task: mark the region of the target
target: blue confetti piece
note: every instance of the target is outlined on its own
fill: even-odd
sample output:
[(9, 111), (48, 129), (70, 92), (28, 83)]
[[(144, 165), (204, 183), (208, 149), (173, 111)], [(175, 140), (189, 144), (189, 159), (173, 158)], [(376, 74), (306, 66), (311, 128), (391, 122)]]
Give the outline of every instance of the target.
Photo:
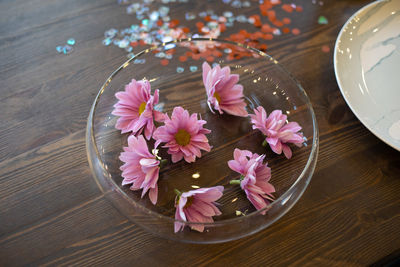
[(196, 72), (198, 68), (196, 67), (198, 66), (190, 66), (190, 71), (192, 72)]
[(67, 44), (72, 46), (75, 45), (76, 42), (75, 39), (71, 38), (67, 40)]
[(62, 52), (65, 54), (70, 54), (73, 50), (72, 46), (67, 45), (66, 44), (63, 48)]
[(112, 39), (108, 38), (107, 38), (105, 39), (104, 39), (102, 43), (104, 44), (102, 45), (108, 46), (112, 43)]
[(65, 47), (61, 46), (57, 46), (56, 49), (58, 53), (62, 53), (63, 52), (63, 48)]
[(146, 60), (144, 59), (135, 59), (133, 63), (136, 64), (145, 64)]
[(180, 73), (184, 72), (184, 68), (180, 67), (177, 67), (176, 71), (178, 72), (176, 73)]

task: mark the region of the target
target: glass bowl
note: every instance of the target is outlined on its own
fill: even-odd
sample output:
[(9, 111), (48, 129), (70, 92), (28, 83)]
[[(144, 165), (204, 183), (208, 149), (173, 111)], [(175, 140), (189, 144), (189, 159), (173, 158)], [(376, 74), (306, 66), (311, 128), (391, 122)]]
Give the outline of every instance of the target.
[[(190, 38), (177, 40), (147, 49), (135, 55), (114, 71), (101, 88), (95, 99), (88, 118), (86, 140), (88, 160), (95, 179), (104, 196), (123, 214), (130, 220), (150, 232), (170, 239), (194, 243), (216, 243), (237, 239), (260, 231), (279, 219), (297, 202), (310, 182), (316, 163), (318, 151), (318, 128), (314, 112), (309, 99), (300, 84), (274, 59), (263, 52), (241, 44), (221, 40), (200, 38)], [(123, 134), (115, 128), (117, 118), (111, 113), (116, 102), (115, 93), (124, 90), (124, 86), (134, 79), (139, 80), (144, 78), (150, 81), (153, 93), (155, 89), (160, 89), (160, 99), (157, 109), (170, 114), (174, 106), (181, 106), (193, 113), (198, 113), (207, 123), (204, 127), (213, 130), (207, 136), (213, 148), (210, 152), (203, 152), (201, 158), (190, 164), (182, 160), (172, 165), (169, 155), (162, 151), (162, 156), (169, 159), (169, 163), (161, 169), (158, 184), (158, 201), (156, 205), (152, 204), (147, 195), (141, 199), (141, 191), (131, 191), (128, 186), (122, 186), (119, 155), (127, 144), (128, 134)], [(294, 156), (290, 159), (273, 153), (270, 148), (261, 146), (264, 138), (260, 132), (251, 128), (250, 118), (213, 114), (209, 109), (203, 84), (201, 66), (204, 61), (222, 66), (230, 66), (232, 72), (240, 75), (239, 83), (243, 85), (249, 114), (256, 106), (263, 106), (269, 115), (272, 110), (280, 109), (288, 115), (288, 120), (297, 122), (301, 125), (305, 140), (302, 147), (291, 146)], [(263, 215), (263, 210), (257, 211), (247, 199), (243, 190), (237, 185), (229, 185), (230, 180), (239, 178), (237, 174), (228, 168), (227, 161), (233, 159), (234, 148), (246, 149), (259, 154), (265, 154), (272, 173), (271, 183), (275, 186), (275, 201), (267, 206), (267, 212)], [(174, 233), (174, 202), (175, 196), (174, 189), (186, 191), (201, 187), (210, 187), (222, 184), (225, 188), (224, 195), (218, 201), (222, 215), (214, 217), (214, 223), (204, 223), (205, 232), (197, 232), (186, 226), (182, 232)]]

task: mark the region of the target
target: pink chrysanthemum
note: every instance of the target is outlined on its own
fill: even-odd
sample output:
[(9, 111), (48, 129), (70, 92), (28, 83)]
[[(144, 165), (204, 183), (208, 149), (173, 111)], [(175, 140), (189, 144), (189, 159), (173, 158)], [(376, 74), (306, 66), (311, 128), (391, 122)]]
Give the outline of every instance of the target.
[(218, 65), (213, 68), (205, 61), (202, 66), (203, 70), (203, 82), (206, 89), (208, 99), (208, 103), (212, 112), (213, 112), (212, 107), (217, 110), (218, 110), (221, 115), (224, 111), (232, 115), (245, 117), (249, 116), (245, 108), (246, 104), (243, 98), (243, 86), (237, 83), (239, 80), (239, 75), (235, 74), (230, 74), (230, 70), (229, 66), (222, 68)]
[(301, 148), (303, 141), (303, 135), (299, 131), (302, 129), (297, 122), (290, 122), (286, 123), (287, 116), (283, 114), (281, 110), (274, 110), (267, 118), (267, 113), (263, 107), (260, 106), (254, 109), (254, 115), (250, 115), (253, 129), (257, 129), (261, 131), (266, 137), (265, 142), (267, 142), (275, 153), (280, 154), (283, 152), (285, 156), (289, 159), (292, 157), (292, 152), (288, 144), (292, 143)]
[[(271, 169), (265, 164), (262, 163), (266, 155), (259, 155), (246, 150), (234, 149), (234, 160), (230, 160), (228, 164), (231, 169), (241, 174), (241, 180), (232, 180), (230, 184), (236, 184), (240, 183), (241, 188), (245, 191), (247, 197), (257, 210), (263, 209), (268, 205), (270, 201), (273, 201), (273, 197), (272, 193), (276, 191), (273, 185), (269, 183), (271, 176)], [(265, 214), (266, 210), (261, 213)]]
[[(202, 188), (182, 193), (176, 190), (178, 194), (175, 201), (175, 205), (176, 209), (175, 218), (177, 220), (200, 223), (208, 223), (213, 222), (212, 216), (222, 215), (221, 214), (220, 210), (216, 207), (215, 203), (223, 194), (224, 186), (215, 186), (217, 187), (206, 188)], [(200, 224), (190, 224), (191, 229), (196, 230), (200, 232), (204, 232), (204, 225)], [(176, 232), (183, 230), (185, 224), (176, 221), (174, 227)]]
[[(132, 190), (138, 190), (143, 189), (141, 197), (143, 197), (149, 190), (149, 198), (154, 205), (157, 202), (158, 190), (157, 182), (159, 177), (159, 172), (161, 159), (156, 155), (151, 154), (148, 150), (147, 144), (142, 134), (138, 137), (132, 135), (128, 137), (128, 147), (124, 147), (124, 152), (122, 152), (119, 158), (124, 164), (119, 168), (121, 169), (123, 178), (122, 185), (133, 184), (130, 188)], [(157, 142), (154, 151), (156, 151)]]
[(151, 87), (149, 81), (145, 80), (137, 81), (133, 79), (129, 84), (125, 86), (125, 92), (117, 92), (115, 95), (119, 101), (115, 104), (112, 114), (120, 117), (117, 122), (115, 127), (123, 133), (131, 132), (135, 135), (140, 135), (144, 128), (144, 133), (147, 139), (150, 139), (155, 129), (154, 120), (159, 121), (163, 121), (163, 113), (154, 110), (154, 106), (159, 102), (159, 90), (155, 90), (154, 96), (151, 95)]
[(202, 127), (207, 122), (203, 120), (198, 120), (196, 112), (189, 117), (189, 112), (181, 107), (175, 107), (172, 113), (171, 120), (166, 114), (164, 121), (165, 125), (157, 128), (152, 137), (159, 142), (167, 143), (163, 147), (168, 148), (168, 153), (171, 154), (173, 163), (180, 161), (183, 157), (188, 162), (194, 162), (197, 157), (201, 157), (201, 149), (209, 152), (211, 148), (205, 135), (211, 132), (211, 131)]

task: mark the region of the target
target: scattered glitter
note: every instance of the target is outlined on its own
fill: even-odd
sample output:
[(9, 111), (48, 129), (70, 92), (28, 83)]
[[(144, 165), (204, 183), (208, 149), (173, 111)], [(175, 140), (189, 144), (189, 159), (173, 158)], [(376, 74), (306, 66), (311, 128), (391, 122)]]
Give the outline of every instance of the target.
[(132, 62), (135, 64), (145, 64), (146, 60), (144, 59), (136, 59)]
[[(130, 0), (118, 0), (118, 4), (126, 4), (126, 12), (136, 17), (139, 23), (120, 29), (111, 28), (104, 33), (105, 38), (102, 43), (107, 46), (112, 44), (124, 50), (128, 53), (132, 53), (133, 47), (149, 45), (159, 45), (176, 39), (193, 37), (214, 38), (221, 38), (251, 46), (265, 52), (268, 46), (262, 40), (271, 40), (283, 33), (301, 34), (299, 29), (290, 27), (292, 22), (289, 16), (279, 18), (275, 7), (280, 7), (287, 13), (300, 12), (304, 9), (300, 6), (292, 3), (283, 4), (281, 0), (259, 0), (259, 14), (237, 14), (239, 8), (251, 7), (252, 2), (248, 0), (222, 0), (222, 2), (237, 10), (223, 10), (221, 14), (212, 9), (196, 11), (192, 10), (185, 13), (185, 22), (193, 21), (191, 26), (195, 24), (197, 32), (191, 27), (187, 26), (169, 14), (172, 7), (167, 5), (175, 3), (187, 3), (189, 0), (161, 0), (162, 5), (155, 9), (153, 5), (154, 0), (140, 0), (129, 4)], [(232, 48), (229, 44), (218, 46), (198, 42), (192, 46), (188, 46), (188, 53), (179, 56), (179, 62), (185, 62), (190, 58), (196, 60), (202, 59), (212, 62), (219, 57), (224, 57), (228, 60), (238, 59), (251, 56), (253, 54)], [(238, 28), (234, 23), (251, 23), (257, 30), (249, 30), (239, 29), (227, 36), (221, 36), (228, 27)], [(170, 53), (166, 51), (162, 53), (158, 51), (153, 54), (160, 60), (160, 64), (165, 66), (169, 64), (169, 60), (173, 60), (174, 52)], [(174, 50), (176, 43), (169, 43), (164, 50)], [(317, 5), (323, 1), (312, 0)], [(193, 73), (197, 69), (189, 68)]]
[(328, 24), (328, 21), (326, 17), (322, 16), (321, 15), (318, 19), (318, 24)]
[(322, 48), (321, 48), (324, 53), (329, 53), (330, 51), (330, 47), (327, 45), (323, 45)]
[(247, 17), (243, 15), (240, 15), (236, 17), (236, 20), (239, 22), (244, 23), (248, 21)]
[(75, 45), (76, 42), (75, 39), (71, 38), (67, 40), (67, 44), (72, 46)]
[(242, 3), (242, 6), (245, 7), (250, 7), (251, 5), (252, 4), (248, 1), (246, 1)]
[(63, 46), (57, 46), (56, 49), (58, 53), (62, 53), (63, 51)]
[(191, 20), (195, 19), (196, 18), (196, 14), (195, 14), (192, 12), (187, 12), (185, 15), (186, 20), (190, 21)]
[(228, 18), (233, 16), (233, 13), (229, 11), (225, 11), (223, 14), (223, 16)]
[(65, 54), (69, 54), (73, 51), (73, 47), (69, 45), (65, 45), (63, 48), (62, 52)]
[(237, 196), (236, 198), (232, 199), (231, 203), (232, 201), (232, 203), (238, 200)]
[(192, 176), (192, 178), (196, 179), (200, 178), (200, 174), (197, 172), (198, 173), (194, 173)]
[(241, 8), (242, 6), (242, 5), (241, 1), (237, 0), (236, 0), (232, 2), (231, 6), (235, 8)]
[(195, 189), (199, 189), (201, 187), (196, 185), (191, 185), (191, 187)]
[(109, 38), (107, 38), (103, 40), (103, 45), (107, 46), (111, 44), (112, 42), (113, 41)]
[(198, 66), (190, 66), (190, 71), (192, 72), (196, 72), (198, 68), (196, 67)]
[(201, 12), (198, 14), (200, 18), (201, 16), (203, 18), (207, 16), (207, 12), (203, 12), (205, 11)]
[(106, 37), (104, 38), (114, 38), (118, 32), (119, 31), (113, 28), (105, 32), (104, 36)]
[(300, 30), (296, 28), (294, 28), (293, 30), (292, 28), (292, 33), (295, 35), (299, 35), (300, 34)]
[(118, 45), (120, 48), (125, 48), (131, 43), (126, 39), (124, 39), (120, 41)]
[(161, 65), (165, 66), (169, 64), (169, 60), (167, 59), (162, 59), (160, 63), (161, 63)]

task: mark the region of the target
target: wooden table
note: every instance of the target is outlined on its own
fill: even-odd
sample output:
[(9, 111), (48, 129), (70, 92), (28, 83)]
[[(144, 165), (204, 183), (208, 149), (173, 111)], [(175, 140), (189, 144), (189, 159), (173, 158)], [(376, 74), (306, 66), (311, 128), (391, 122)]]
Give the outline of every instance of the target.
[[(332, 53), (335, 40), (341, 27), (354, 12), (370, 1), (355, 0), (341, 1), (324, 1), (322, 6), (311, 1), (293, 1), (303, 6), (303, 12), (291, 15), (292, 21), (302, 32), (298, 35), (286, 34), (265, 42), (268, 46), (268, 53), (275, 57), (297, 77), (309, 95), (316, 113), (321, 134), (319, 159), (315, 173), (306, 192), (290, 212), (267, 229), (241, 240), (215, 245), (189, 245), (166, 240), (154, 236), (131, 223), (103, 198), (91, 175), (85, 152), (85, 133), (86, 119), (94, 97), (107, 76), (125, 60), (125, 53), (121, 48), (102, 46), (103, 32), (112, 27), (123, 28), (137, 22), (135, 16), (127, 15), (123, 6), (119, 6), (116, 0), (82, 1), (72, 0), (52, 0), (13, 1), (5, 0), (0, 3), (0, 104), (0, 265), (128, 265), (149, 266), (172, 265), (265, 265), (352, 265), (359, 266), (387, 262), (400, 255), (400, 153), (383, 143), (365, 128), (346, 105), (335, 80)], [(190, 6), (197, 11), (211, 8), (217, 11), (230, 7), (220, 1), (213, 2), (197, 1)], [(57, 54), (55, 47), (65, 43), (70, 36), (76, 39), (75, 51), (69, 55)], [(187, 5), (177, 5), (170, 15), (183, 21)], [(252, 7), (241, 11), (248, 15), (258, 13), (258, 5), (253, 2)], [(321, 14), (329, 19), (328, 25), (320, 25), (316, 22)], [(324, 45), (330, 46), (331, 53), (323, 53), (320, 48)], [(255, 28), (251, 24), (242, 25), (250, 30)]]

